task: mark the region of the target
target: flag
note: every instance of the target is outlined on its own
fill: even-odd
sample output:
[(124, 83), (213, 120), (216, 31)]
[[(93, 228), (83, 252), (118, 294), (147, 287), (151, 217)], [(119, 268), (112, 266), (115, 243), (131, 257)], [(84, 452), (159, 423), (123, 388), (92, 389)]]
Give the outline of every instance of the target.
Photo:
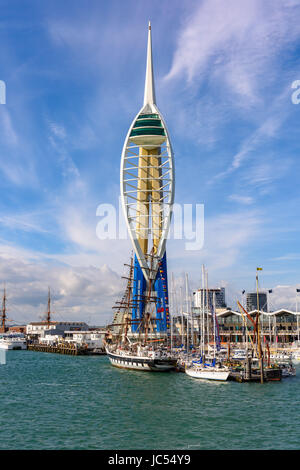
[(262, 271), (263, 269), (259, 267), (257, 267), (256, 270), (258, 271)]

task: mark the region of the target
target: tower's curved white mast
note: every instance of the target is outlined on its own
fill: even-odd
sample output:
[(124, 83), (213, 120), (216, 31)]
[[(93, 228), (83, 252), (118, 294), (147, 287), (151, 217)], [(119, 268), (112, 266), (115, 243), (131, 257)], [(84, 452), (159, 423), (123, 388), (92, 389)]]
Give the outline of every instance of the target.
[(130, 235), (136, 255), (146, 280), (155, 279), (159, 262), (165, 253), (166, 241), (169, 232), (174, 196), (174, 164), (173, 153), (168, 131), (164, 119), (156, 105), (152, 55), (151, 26), (149, 21), (146, 75), (144, 97), (144, 104), (132, 122), (125, 140), (122, 153), (120, 174), (122, 206)]

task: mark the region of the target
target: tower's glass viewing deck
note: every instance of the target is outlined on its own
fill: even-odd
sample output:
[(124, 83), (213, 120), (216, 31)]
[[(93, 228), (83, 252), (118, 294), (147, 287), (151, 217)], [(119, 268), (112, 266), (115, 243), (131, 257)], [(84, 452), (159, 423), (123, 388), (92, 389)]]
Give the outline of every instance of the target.
[(156, 135), (165, 136), (165, 133), (163, 127), (162, 129), (151, 127), (142, 127), (144, 128), (133, 129), (130, 135), (131, 137), (135, 136), (148, 135)]
[(130, 137), (145, 135), (149, 136), (150, 135), (154, 135), (165, 136), (165, 132), (162, 123), (158, 114), (140, 114), (135, 122), (131, 132)]

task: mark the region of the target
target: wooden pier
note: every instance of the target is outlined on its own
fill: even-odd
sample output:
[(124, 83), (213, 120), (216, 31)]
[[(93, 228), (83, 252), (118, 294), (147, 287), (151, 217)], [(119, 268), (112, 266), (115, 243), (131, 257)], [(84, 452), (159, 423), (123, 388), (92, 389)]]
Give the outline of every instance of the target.
[[(234, 370), (230, 372), (228, 380), (240, 382), (240, 383), (245, 382), (261, 382), (260, 370), (252, 370), (249, 375), (245, 370)], [(267, 367), (264, 371), (264, 382), (275, 381), (280, 381), (282, 377), (282, 370), (278, 368), (270, 368), (269, 370)]]
[(56, 353), (60, 354), (73, 355), (104, 355), (107, 353), (101, 350), (95, 351), (90, 350), (85, 347), (81, 347), (71, 343), (60, 343), (56, 345), (49, 345), (38, 343), (29, 343), (26, 348), (29, 350), (41, 352)]

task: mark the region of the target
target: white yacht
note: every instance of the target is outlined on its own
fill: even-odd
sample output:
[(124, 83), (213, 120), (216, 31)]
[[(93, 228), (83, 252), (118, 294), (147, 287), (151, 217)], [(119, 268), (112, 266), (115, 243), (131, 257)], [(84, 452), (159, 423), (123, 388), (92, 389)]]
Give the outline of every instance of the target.
[(283, 378), (296, 376), (296, 370), (291, 361), (290, 363), (282, 362), (284, 363), (279, 364), (279, 367), (282, 371), (282, 376)]
[(211, 364), (207, 363), (203, 363), (200, 359), (200, 361), (194, 361), (191, 366), (185, 367), (185, 373), (193, 378), (209, 380), (224, 381), (228, 379), (230, 372), (229, 368), (216, 363), (214, 360)]
[(227, 381), (228, 378), (230, 373), (229, 369), (226, 367), (222, 367), (204, 366), (200, 366), (202, 365), (197, 366), (193, 366), (185, 369), (185, 373), (190, 376), (194, 378), (208, 380), (223, 381)]
[(246, 355), (246, 350), (244, 349), (235, 349), (233, 352), (232, 359), (245, 360), (247, 356)]
[(21, 333), (0, 333), (0, 349), (11, 350), (26, 350), (27, 348), (27, 344), (25, 335)]
[(284, 362), (282, 361), (289, 362), (290, 362), (292, 358), (292, 354), (290, 353), (282, 352), (278, 352), (276, 353), (270, 354), (270, 359), (272, 359), (274, 361), (279, 361)]
[(292, 359), (293, 364), (300, 364), (300, 349), (299, 349), (292, 351), (291, 361)]
[(241, 360), (241, 361), (246, 359), (248, 357), (246, 356), (251, 357), (251, 352), (249, 349), (248, 351), (245, 349), (234, 349), (233, 352), (232, 359), (237, 360)]

